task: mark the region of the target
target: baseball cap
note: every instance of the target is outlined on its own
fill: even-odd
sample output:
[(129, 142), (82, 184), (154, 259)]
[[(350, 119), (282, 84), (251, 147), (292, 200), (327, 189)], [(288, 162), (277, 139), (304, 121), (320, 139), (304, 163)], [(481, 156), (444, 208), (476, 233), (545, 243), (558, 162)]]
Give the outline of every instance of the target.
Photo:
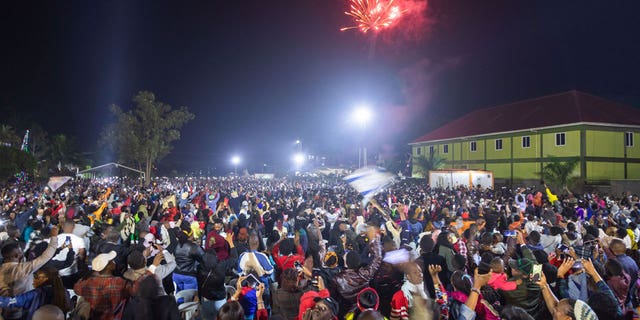
[(509, 262), (509, 266), (513, 269), (518, 270), (526, 275), (530, 275), (532, 273), (533, 269), (533, 262), (530, 260), (526, 258), (522, 258), (520, 259), (510, 259)]
[(117, 255), (115, 251), (110, 251), (109, 253), (105, 253), (97, 255), (92, 261), (92, 270), (95, 271), (99, 272), (103, 270), (107, 266), (109, 262), (113, 260), (116, 256)]

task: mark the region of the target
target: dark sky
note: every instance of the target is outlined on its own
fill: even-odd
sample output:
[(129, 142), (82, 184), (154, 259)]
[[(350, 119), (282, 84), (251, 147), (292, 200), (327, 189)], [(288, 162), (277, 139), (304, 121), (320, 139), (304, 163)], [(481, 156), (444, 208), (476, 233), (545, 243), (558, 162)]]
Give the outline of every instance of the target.
[[(296, 138), (302, 140), (304, 149), (332, 157), (355, 159), (355, 146), (363, 139), (375, 150), (400, 150), (409, 141), (473, 109), (575, 89), (640, 107), (640, 2), (633, 0), (607, 1), (432, 0), (424, 11), (412, 12), (393, 29), (380, 33), (373, 43), (372, 36), (353, 31), (338, 31), (352, 22), (344, 13), (348, 5), (346, 0), (235, 0), (231, 1), (45, 1), (39, 3), (16, 1), (4, 4), (0, 17), (2, 41), (0, 79), (0, 116), (40, 122), (50, 133), (64, 133), (77, 136), (83, 150), (97, 151), (96, 142), (103, 123), (110, 120), (107, 105), (114, 103), (127, 108), (136, 91), (151, 90), (163, 103), (188, 107), (197, 117), (185, 127), (173, 154), (162, 163), (182, 169), (214, 167), (228, 169), (230, 156), (238, 153), (249, 166), (289, 162)], [(364, 134), (348, 120), (349, 111), (362, 102), (371, 105), (377, 115)], [(416, 8), (425, 1), (406, 0)], [(98, 163), (107, 156), (96, 153)]]

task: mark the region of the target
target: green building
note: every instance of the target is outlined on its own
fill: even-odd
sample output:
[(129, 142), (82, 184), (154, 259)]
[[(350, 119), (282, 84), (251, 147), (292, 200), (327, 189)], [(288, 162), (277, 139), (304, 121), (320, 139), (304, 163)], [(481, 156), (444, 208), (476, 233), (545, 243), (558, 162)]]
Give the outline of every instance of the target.
[(540, 179), (540, 173), (549, 157), (564, 160), (579, 158), (579, 162), (573, 175), (590, 184), (608, 183), (613, 180), (623, 180), (640, 179), (640, 109), (616, 103), (579, 91), (561, 93), (478, 110), (450, 122), (410, 143), (413, 157), (428, 156), (434, 153), (445, 159), (445, 169), (479, 169), (492, 171), (497, 181), (512, 183)]

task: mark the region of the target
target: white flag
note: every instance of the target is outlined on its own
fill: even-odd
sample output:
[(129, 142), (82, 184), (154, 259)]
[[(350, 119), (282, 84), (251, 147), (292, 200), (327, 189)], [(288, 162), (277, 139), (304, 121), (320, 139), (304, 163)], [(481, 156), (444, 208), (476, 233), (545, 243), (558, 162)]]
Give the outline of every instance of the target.
[(363, 207), (378, 193), (383, 189), (393, 184), (396, 176), (388, 172), (385, 169), (377, 167), (364, 167), (366, 168), (359, 169), (350, 175), (344, 178), (346, 182), (360, 193), (364, 197), (363, 202)]
[(49, 182), (48, 180), (47, 186), (54, 192), (68, 181), (72, 179), (72, 177), (68, 176), (53, 176), (55, 177), (50, 177)]

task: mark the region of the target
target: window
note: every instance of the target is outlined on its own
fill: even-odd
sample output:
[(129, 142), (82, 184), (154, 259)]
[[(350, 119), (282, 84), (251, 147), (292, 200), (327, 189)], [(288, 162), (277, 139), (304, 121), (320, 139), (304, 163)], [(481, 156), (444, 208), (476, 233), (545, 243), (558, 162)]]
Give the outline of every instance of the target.
[(449, 150), (448, 149), (448, 144), (444, 144), (446, 145), (443, 145), (443, 153), (446, 154), (447, 154)]
[(522, 148), (529, 148), (531, 147), (531, 143), (530, 136), (523, 136), (522, 139)]
[(417, 147), (416, 150), (416, 154), (419, 155), (421, 154), (421, 150), (422, 148), (421, 147)]
[(625, 132), (625, 147), (633, 147), (634, 142), (633, 141), (633, 132)]
[(472, 152), (476, 152), (477, 150), (477, 142), (475, 141), (471, 141), (470, 144), (470, 151)]
[(436, 151), (435, 150), (434, 146), (429, 146), (429, 153), (432, 154)]
[(562, 146), (566, 145), (566, 138), (565, 133), (557, 133), (556, 136), (556, 141), (555, 145), (558, 146)]
[(503, 148), (503, 140), (501, 139), (496, 139), (495, 142), (495, 149), (498, 150), (502, 150)]

